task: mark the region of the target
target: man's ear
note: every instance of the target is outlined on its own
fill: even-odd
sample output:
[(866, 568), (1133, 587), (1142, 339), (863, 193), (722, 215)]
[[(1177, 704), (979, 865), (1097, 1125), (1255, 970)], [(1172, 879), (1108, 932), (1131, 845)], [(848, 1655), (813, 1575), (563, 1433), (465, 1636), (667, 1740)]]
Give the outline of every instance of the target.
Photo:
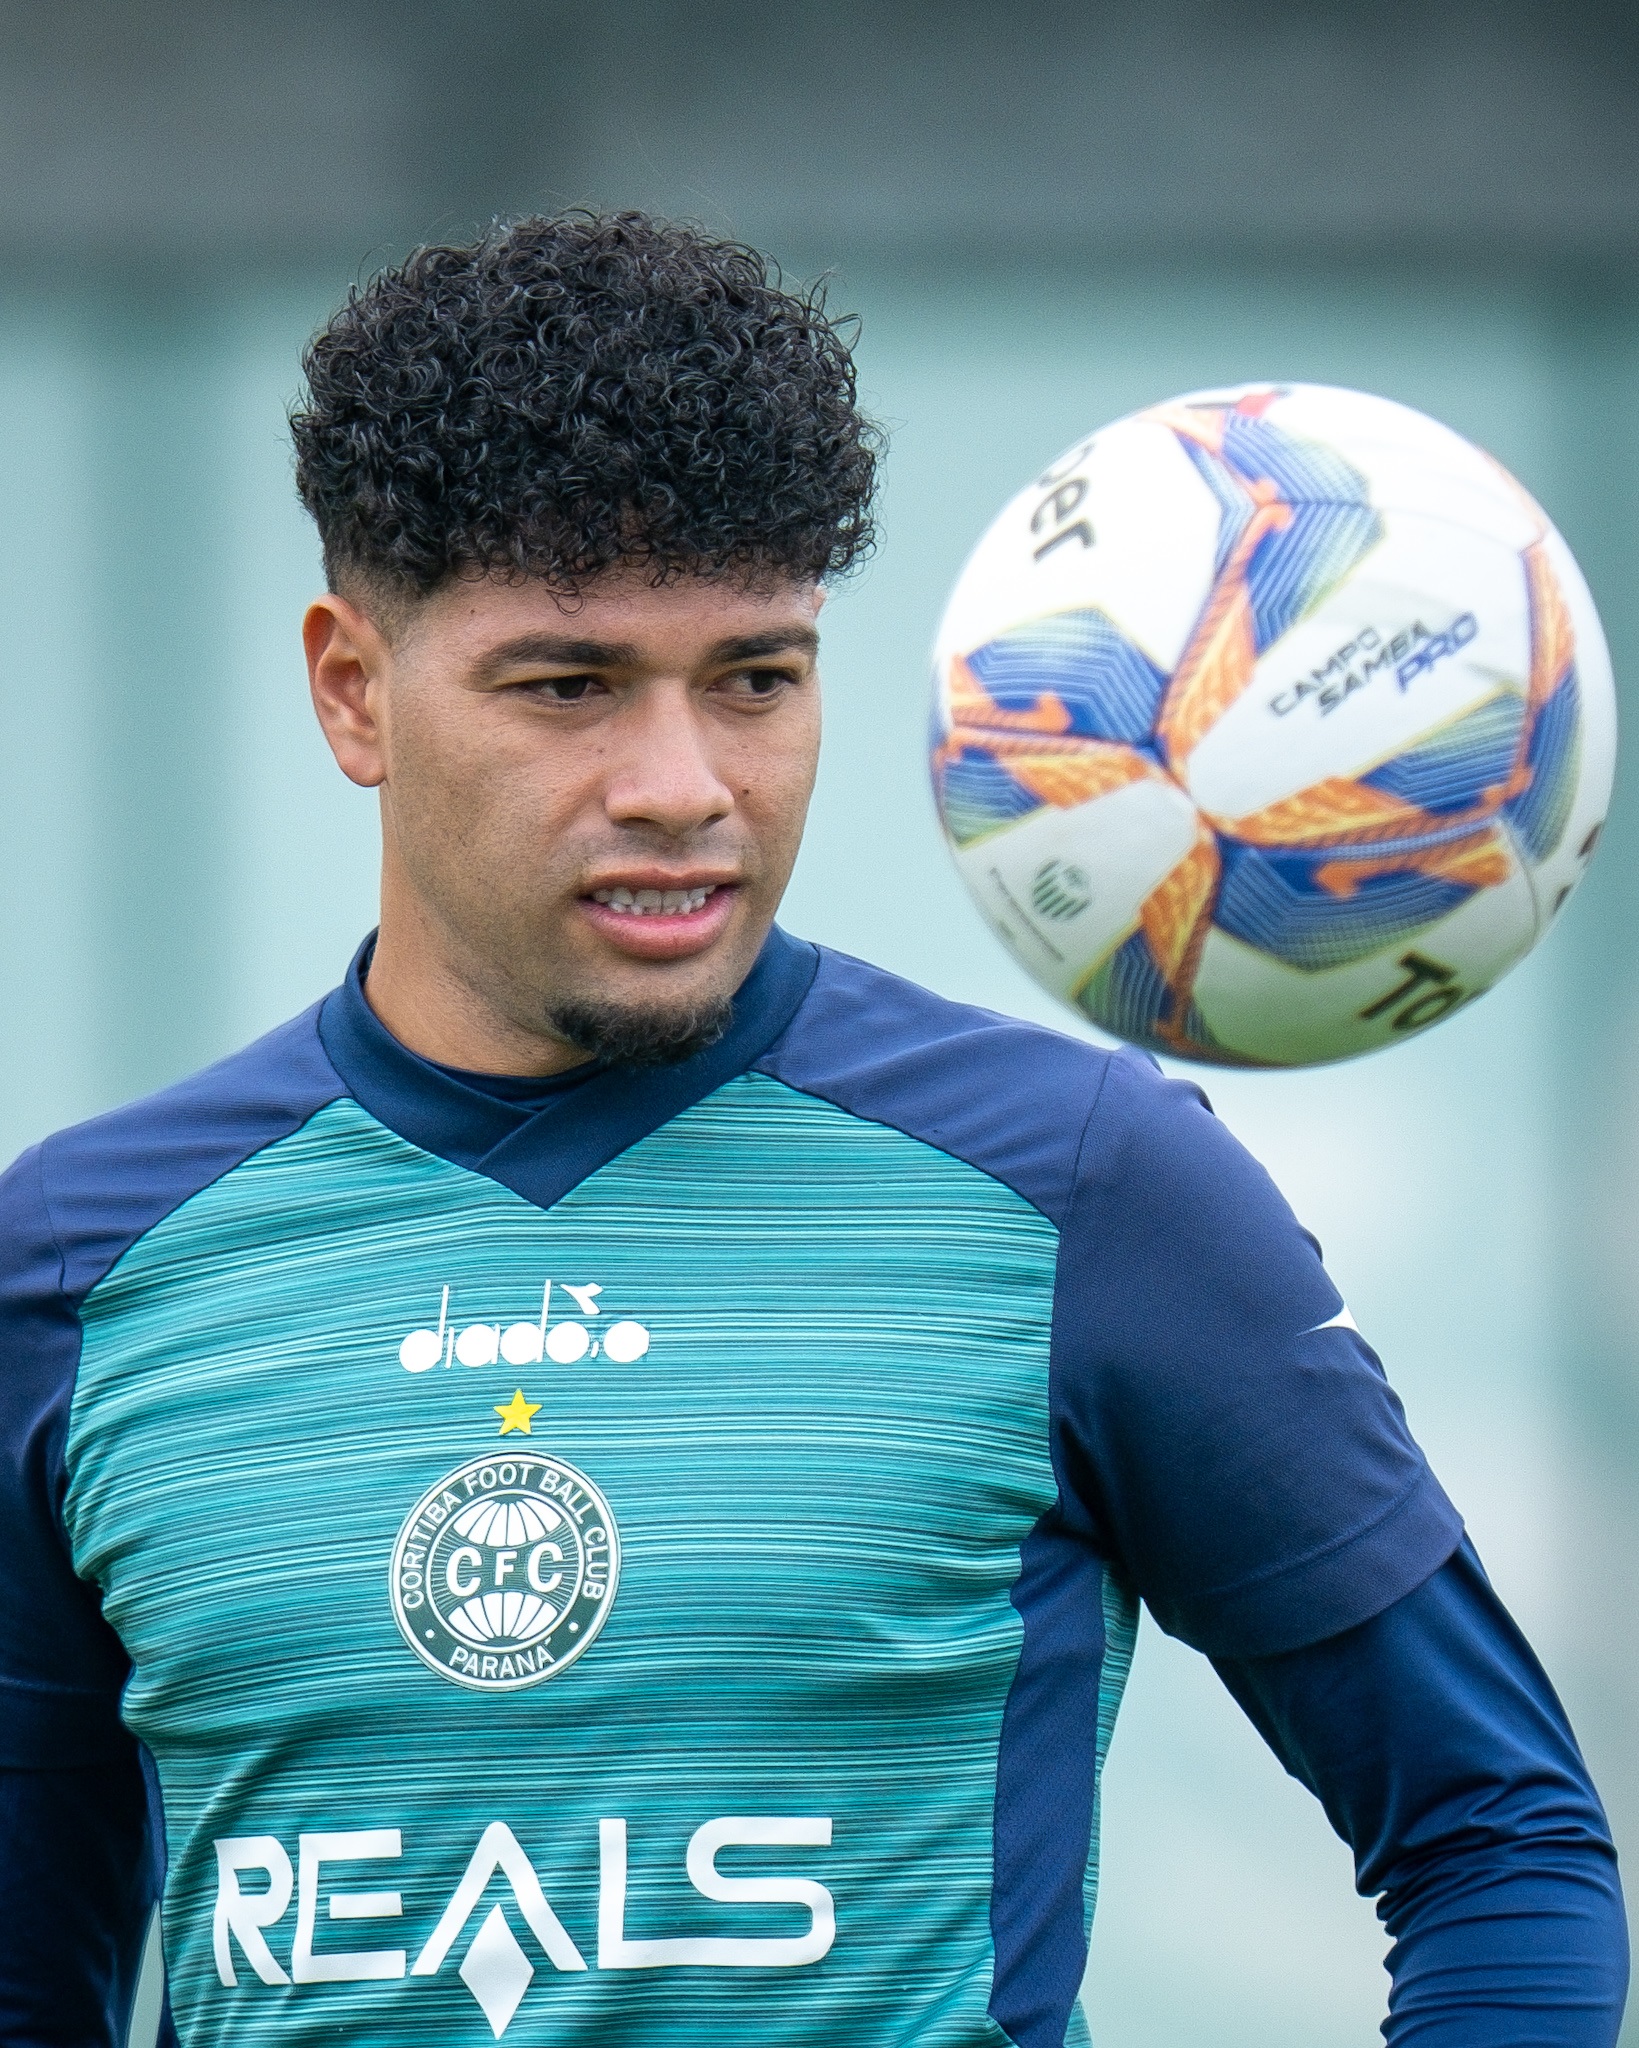
[(314, 709), (338, 765), (353, 783), (368, 788), (381, 786), (388, 776), (382, 716), (384, 689), (391, 658), (390, 646), (377, 626), (357, 607), (332, 591), (312, 602), (304, 616), (302, 632)]

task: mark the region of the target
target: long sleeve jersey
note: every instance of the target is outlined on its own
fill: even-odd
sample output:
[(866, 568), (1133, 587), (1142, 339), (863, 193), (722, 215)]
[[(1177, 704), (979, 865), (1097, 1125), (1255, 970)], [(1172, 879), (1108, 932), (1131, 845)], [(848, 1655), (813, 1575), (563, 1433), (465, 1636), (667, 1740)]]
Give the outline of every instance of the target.
[(511, 2041), (658, 2048), (1057, 2048), (1087, 2039), (1077, 2003), (1096, 1888), (1098, 1786), (1132, 1648), (1137, 1603), (1210, 1657), (1284, 1762), (1319, 1794), (1395, 1937), (1390, 2040), (1423, 2048), (1609, 2048), (1626, 1960), (1610, 1836), (1553, 1692), (1500, 1607), (1310, 1239), (1197, 1093), (1145, 1062), (965, 1008), (775, 932), (717, 1044), (672, 1069), (599, 1069), (512, 1089), (419, 1060), (374, 1019), (359, 963), (324, 1003), (208, 1073), (26, 1153), (0, 1189), (0, 2037), (19, 2048), (122, 2043), (137, 1951), (160, 1884), (172, 2022), (188, 2048)]

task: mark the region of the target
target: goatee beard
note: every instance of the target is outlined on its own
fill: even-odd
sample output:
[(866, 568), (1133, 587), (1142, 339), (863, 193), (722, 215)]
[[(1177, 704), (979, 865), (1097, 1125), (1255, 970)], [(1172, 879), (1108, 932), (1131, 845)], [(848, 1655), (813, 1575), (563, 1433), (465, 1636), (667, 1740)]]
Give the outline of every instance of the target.
[(652, 1068), (677, 1065), (720, 1041), (733, 1017), (732, 998), (723, 998), (686, 1010), (639, 1010), (581, 1002), (562, 1003), (550, 1012), (547, 1020), (552, 1033), (609, 1067)]

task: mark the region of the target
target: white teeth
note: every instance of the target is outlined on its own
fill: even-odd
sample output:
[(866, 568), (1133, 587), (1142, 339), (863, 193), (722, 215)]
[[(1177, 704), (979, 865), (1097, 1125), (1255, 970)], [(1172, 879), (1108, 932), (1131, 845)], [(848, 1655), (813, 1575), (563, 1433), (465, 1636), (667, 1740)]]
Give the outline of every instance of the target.
[(623, 885), (594, 892), (594, 900), (620, 913), (634, 915), (667, 915), (692, 914), (699, 911), (718, 885), (706, 885), (686, 890), (660, 890), (649, 888), (634, 891)]

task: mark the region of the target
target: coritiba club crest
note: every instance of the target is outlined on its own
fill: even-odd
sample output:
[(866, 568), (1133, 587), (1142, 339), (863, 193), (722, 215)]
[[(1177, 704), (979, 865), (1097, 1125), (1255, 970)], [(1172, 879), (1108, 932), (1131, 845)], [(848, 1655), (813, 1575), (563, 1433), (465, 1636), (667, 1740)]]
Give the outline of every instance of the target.
[(395, 1618), (408, 1644), (428, 1666), (455, 1684), (487, 1693), (536, 1685), (559, 1673), (588, 1647), (603, 1625), (619, 1579), (619, 1538), (608, 1502), (589, 1478), (560, 1458), (512, 1451), (476, 1458), (443, 1478), (419, 1499), (401, 1528), (391, 1560), (391, 1596)]

